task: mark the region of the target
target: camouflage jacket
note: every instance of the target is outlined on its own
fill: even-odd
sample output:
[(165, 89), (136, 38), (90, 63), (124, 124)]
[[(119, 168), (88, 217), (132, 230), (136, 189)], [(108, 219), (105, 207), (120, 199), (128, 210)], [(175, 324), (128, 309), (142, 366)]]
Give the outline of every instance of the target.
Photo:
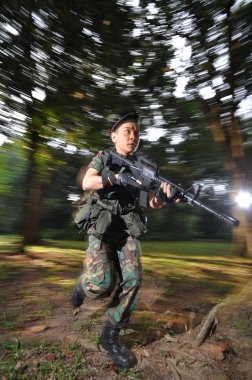
[[(143, 214), (143, 210), (139, 206), (139, 190), (130, 191), (118, 185), (114, 185), (106, 189), (94, 191), (85, 199), (84, 204), (80, 206), (80, 210), (75, 217), (75, 222), (77, 223), (78, 227), (87, 231), (87, 233), (102, 238), (109, 231), (113, 230), (119, 232), (120, 230), (124, 230), (131, 236), (138, 238), (147, 231), (146, 224), (146, 219)], [(104, 152), (100, 151), (92, 160), (88, 166), (88, 168), (95, 168), (100, 174), (105, 167), (104, 156)], [(119, 167), (119, 171), (124, 169)]]

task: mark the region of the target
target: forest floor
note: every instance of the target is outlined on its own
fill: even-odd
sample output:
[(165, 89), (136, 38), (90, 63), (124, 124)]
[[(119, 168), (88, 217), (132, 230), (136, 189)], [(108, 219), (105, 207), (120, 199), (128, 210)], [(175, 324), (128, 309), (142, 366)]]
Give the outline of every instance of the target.
[(159, 250), (159, 244), (155, 243), (156, 251), (153, 255), (153, 245), (145, 243), (146, 255), (143, 255), (144, 277), (139, 306), (133, 317), (128, 329), (122, 331), (120, 338), (130, 347), (137, 357), (137, 366), (128, 372), (118, 372), (107, 353), (99, 345), (99, 336), (106, 317), (105, 312), (110, 299), (96, 300), (87, 299), (79, 309), (74, 309), (70, 302), (71, 292), (80, 273), (83, 251), (56, 246), (31, 247), (25, 256), (8, 250), (2, 245), (0, 255), (0, 380), (22, 379), (51, 380), (56, 379), (95, 380), (132, 379), (216, 380), (220, 379), (239, 380), (250, 380), (252, 375), (252, 318), (251, 305), (232, 305), (232, 313), (221, 318), (215, 317), (211, 326), (212, 334), (207, 333), (202, 344), (198, 346), (196, 340), (207, 317), (215, 305), (226, 301), (232, 294), (240, 292), (251, 278), (251, 260), (226, 256), (186, 255), (175, 252), (168, 243)]

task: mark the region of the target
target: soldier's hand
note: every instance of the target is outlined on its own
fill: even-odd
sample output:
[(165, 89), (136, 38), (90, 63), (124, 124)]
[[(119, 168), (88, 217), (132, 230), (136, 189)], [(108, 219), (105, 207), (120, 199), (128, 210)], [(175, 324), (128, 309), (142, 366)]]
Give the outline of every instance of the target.
[(161, 202), (163, 202), (163, 204), (168, 201), (175, 201), (176, 203), (180, 201), (180, 199), (178, 198), (176, 198), (176, 190), (167, 182), (162, 182), (158, 191), (156, 195), (157, 200), (162, 206)]

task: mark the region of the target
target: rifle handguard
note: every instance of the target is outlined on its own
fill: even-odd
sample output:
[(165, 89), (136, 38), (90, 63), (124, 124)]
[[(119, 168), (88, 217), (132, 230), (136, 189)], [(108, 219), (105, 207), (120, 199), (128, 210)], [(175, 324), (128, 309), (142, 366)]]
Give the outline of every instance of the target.
[(138, 183), (128, 175), (123, 173), (119, 173), (118, 176), (116, 183), (118, 185), (122, 186), (126, 188), (139, 188), (142, 186)]

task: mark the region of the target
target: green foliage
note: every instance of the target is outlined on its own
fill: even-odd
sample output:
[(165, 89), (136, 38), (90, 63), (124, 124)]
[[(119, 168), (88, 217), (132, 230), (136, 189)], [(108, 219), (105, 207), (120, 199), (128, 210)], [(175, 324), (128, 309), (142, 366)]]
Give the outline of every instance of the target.
[(118, 379), (136, 380), (141, 379), (141, 377), (140, 373), (135, 369), (133, 368), (129, 370), (123, 370), (119, 372), (118, 373)]
[[(224, 150), (214, 139), (208, 125), (220, 119), (226, 143), (231, 141), (229, 121), (238, 109), (241, 100), (251, 93), (251, 21), (250, 3), (227, 10), (231, 3), (224, 5), (222, 1), (155, 1), (149, 6), (148, 2), (142, 1), (137, 9), (113, 0), (76, 2), (56, 1), (44, 2), (4, 0), (0, 12), (2, 47), (0, 54), (1, 66), (1, 99), (3, 118), (2, 131), (12, 139), (22, 139), (16, 152), (6, 145), (0, 155), (0, 211), (3, 216), (0, 226), (0, 232), (19, 232), (24, 228), (27, 243), (38, 240), (40, 226), (48, 237), (75, 236), (71, 223), (71, 204), (65, 201), (70, 186), (74, 186), (78, 167), (87, 162), (87, 156), (76, 154), (103, 148), (108, 142), (108, 131), (119, 114), (133, 107), (140, 111), (142, 117), (141, 131), (143, 135), (148, 127), (163, 128), (164, 135), (157, 143), (144, 142), (144, 154), (159, 164), (163, 174), (186, 186), (206, 178), (229, 180), (230, 173), (223, 169), (230, 145)], [(231, 233), (223, 227), (217, 228), (215, 223), (207, 223), (202, 215), (172, 209), (172, 218), (164, 211), (149, 216), (150, 226), (149, 238), (189, 239), (210, 237), (229, 238)], [(182, 70), (173, 66), (173, 59), (178, 57), (173, 43), (178, 36), (185, 38), (186, 46), (191, 48), (192, 56), (184, 61)], [(188, 78), (188, 97), (176, 97), (176, 80), (185, 74)], [(215, 96), (204, 100), (198, 91), (210, 84), (214, 87)], [(247, 141), (251, 133), (250, 126), (243, 124), (241, 136)], [(231, 62), (216, 69), (216, 59), (224, 60), (227, 53)], [(10, 212), (4, 212), (7, 203)], [(137, 28), (141, 28), (141, 33), (137, 34)], [(222, 83), (213, 85), (216, 80)]]
[[(133, 61), (129, 51), (131, 40), (130, 33), (134, 26), (129, 7), (117, 4), (112, 0), (103, 3), (87, 1), (84, 5), (77, 2), (68, 3), (64, 1), (60, 2), (41, 3), (8, 1), (2, 4), (1, 16), (5, 26), (11, 24), (15, 30), (12, 34), (6, 28), (3, 35), (4, 41), (4, 47), (2, 57), (2, 76), (4, 88), (3, 97), (9, 109), (17, 109), (19, 103), (22, 110), (30, 118), (31, 122), (27, 123), (27, 142), (29, 145), (34, 129), (38, 134), (38, 141), (46, 148), (45, 143), (52, 142), (62, 148), (67, 144), (73, 144), (80, 148), (90, 149), (102, 142), (101, 130), (107, 122), (102, 120), (113, 108), (114, 99), (118, 102), (125, 85), (117, 81), (117, 74), (126, 75), (128, 68)], [(45, 99), (41, 100), (35, 96), (31, 105), (31, 92), (37, 85), (44, 93)], [(15, 134), (14, 130), (9, 128), (10, 135)], [(18, 99), (22, 96), (22, 104)]]
[[(111, 0), (104, 2), (69, 3), (65, 2), (36, 3), (30, 1), (18, 2), (12, 0), (3, 2), (0, 15), (1, 21), (3, 44), (0, 56), (1, 63), (2, 97), (4, 113), (11, 115), (16, 113), (24, 117), (16, 117), (14, 124), (12, 117), (6, 118), (2, 128), (5, 134), (15, 138), (21, 137), (28, 153), (28, 166), (24, 176), (25, 217), (23, 221), (26, 244), (38, 239), (38, 225), (41, 213), (44, 190), (49, 184), (54, 174), (70, 161), (70, 155), (62, 154), (63, 151), (72, 152), (77, 149), (96, 150), (102, 146), (106, 139), (103, 132), (108, 130), (119, 109), (118, 104), (125, 104), (125, 98), (122, 94), (127, 87), (125, 79), (118, 81), (118, 76), (126, 77), (133, 59), (129, 51), (132, 39), (131, 35), (134, 25), (130, 8)], [(10, 193), (14, 190), (6, 181), (2, 191)], [(7, 223), (7, 230), (15, 230), (15, 226)], [(23, 214), (17, 206), (19, 213), (19, 220), (23, 218)], [(57, 220), (64, 220), (59, 212)], [(61, 203), (57, 210), (64, 210)], [(105, 118), (110, 114), (110, 119)], [(8, 170), (6, 164), (4, 170)]]
[(51, 344), (46, 341), (44, 341), (36, 348), (24, 344), (16, 339), (16, 342), (12, 344), (4, 344), (0, 357), (3, 355), (0, 362), (0, 369), (1, 375), (9, 379), (18, 380), (24, 379), (24, 377), (29, 380), (37, 379), (42, 380), (51, 376), (59, 380), (73, 380), (77, 378), (86, 378), (94, 376), (91, 368), (87, 368), (84, 353), (79, 345), (70, 345), (66, 348), (56, 344)]
[[(237, 113), (242, 100), (251, 95), (251, 87), (248, 83), (248, 78), (251, 78), (251, 51), (252, 47), (251, 6), (250, 2), (244, 2), (241, 4), (234, 2), (226, 2), (224, 6), (222, 1), (206, 2), (200, 0), (192, 2), (188, 1), (180, 3), (180, 8), (182, 19), (185, 19), (190, 14), (192, 23), (189, 29), (181, 27), (181, 33), (186, 39), (192, 50), (191, 61), (187, 69), (189, 75), (192, 75), (192, 80), (189, 81), (188, 90), (195, 98), (201, 97), (203, 109), (208, 121), (221, 124), (217, 133), (216, 138), (222, 140), (221, 133), (225, 142), (226, 152), (230, 154), (230, 144), (232, 140), (237, 138), (231, 125), (237, 117), (246, 116), (240, 112)], [(203, 98), (199, 90), (209, 85), (213, 91), (212, 96)], [(235, 126), (239, 131), (239, 126)], [(248, 136), (242, 135), (246, 139)]]

